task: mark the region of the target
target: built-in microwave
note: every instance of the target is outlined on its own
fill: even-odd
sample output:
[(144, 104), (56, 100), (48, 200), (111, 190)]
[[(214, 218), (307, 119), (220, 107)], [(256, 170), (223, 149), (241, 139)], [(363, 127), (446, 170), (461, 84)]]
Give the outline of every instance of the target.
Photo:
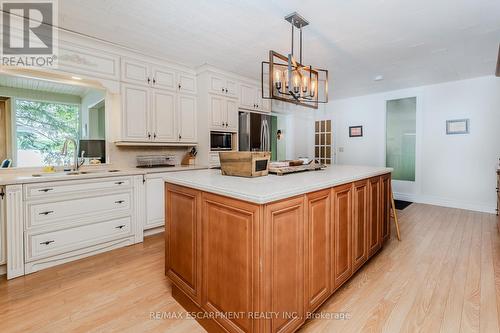
[(211, 132), (210, 135), (210, 143), (211, 151), (225, 151), (232, 150), (232, 139), (233, 133), (225, 132)]

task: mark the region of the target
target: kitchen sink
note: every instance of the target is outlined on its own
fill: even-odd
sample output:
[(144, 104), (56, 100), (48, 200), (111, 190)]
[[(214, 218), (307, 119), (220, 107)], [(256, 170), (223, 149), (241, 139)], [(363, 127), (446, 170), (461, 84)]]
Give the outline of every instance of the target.
[(92, 174), (111, 173), (120, 172), (120, 170), (112, 169), (110, 170), (104, 170), (84, 171), (79, 171), (59, 172), (49, 173), (33, 174), (32, 177), (51, 177), (68, 176), (85, 175)]

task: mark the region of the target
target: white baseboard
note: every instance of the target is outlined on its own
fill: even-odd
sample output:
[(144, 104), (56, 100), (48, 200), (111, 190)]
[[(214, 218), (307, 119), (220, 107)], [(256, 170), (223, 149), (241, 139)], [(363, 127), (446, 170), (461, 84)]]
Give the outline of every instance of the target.
[(433, 196), (427, 196), (411, 194), (401, 193), (394, 192), (394, 198), (398, 200), (402, 200), (412, 202), (446, 207), (455, 208), (474, 211), (487, 213), (496, 214), (496, 207), (492, 207), (488, 205), (477, 204), (475, 203), (460, 202), (455, 200), (444, 198), (437, 197)]
[(162, 227), (151, 228), (153, 229), (144, 230), (144, 237), (155, 235), (161, 233), (163, 233), (165, 231), (165, 227), (161, 226)]

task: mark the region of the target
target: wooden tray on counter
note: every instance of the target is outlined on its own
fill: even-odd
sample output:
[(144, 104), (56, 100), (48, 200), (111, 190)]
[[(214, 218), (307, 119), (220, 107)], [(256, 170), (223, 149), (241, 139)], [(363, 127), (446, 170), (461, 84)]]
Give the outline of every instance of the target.
[(315, 163), (311, 163), (309, 164), (294, 166), (282, 167), (274, 168), (270, 166), (269, 167), (269, 173), (275, 174), (279, 176), (282, 176), (288, 174), (300, 172), (311, 171), (315, 171), (324, 169), (327, 166), (320, 164)]

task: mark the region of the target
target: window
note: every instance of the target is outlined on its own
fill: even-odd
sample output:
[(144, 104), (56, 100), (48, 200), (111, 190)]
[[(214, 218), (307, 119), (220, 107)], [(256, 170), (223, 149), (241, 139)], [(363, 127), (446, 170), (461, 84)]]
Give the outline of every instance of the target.
[(320, 121), (315, 121), (315, 159), (319, 161), (322, 164), (332, 164), (332, 135), (331, 120), (324, 120)]
[(64, 157), (60, 155), (63, 144), (66, 138), (72, 138), (78, 141), (79, 131), (79, 105), (58, 103), (43, 102), (31, 100), (15, 99), (16, 138), (17, 152), (16, 167), (30, 167), (44, 165), (49, 165), (60, 166), (68, 163), (72, 156), (68, 156)]
[(392, 176), (394, 180), (411, 181), (415, 181), (416, 123), (416, 97), (408, 98), (387, 101), (386, 108), (387, 113), (386, 118), (386, 165), (394, 169)]

